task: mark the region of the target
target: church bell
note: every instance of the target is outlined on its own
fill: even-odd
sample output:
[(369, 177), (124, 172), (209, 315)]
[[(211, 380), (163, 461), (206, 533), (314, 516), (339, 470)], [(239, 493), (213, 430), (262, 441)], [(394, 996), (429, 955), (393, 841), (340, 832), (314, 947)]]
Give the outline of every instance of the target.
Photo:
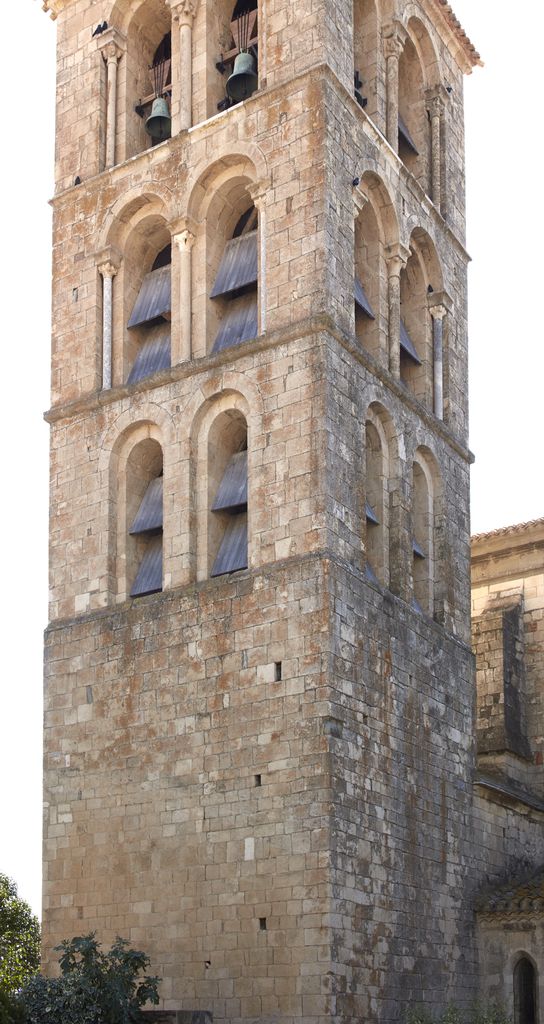
[(156, 97), (153, 101), (151, 113), (145, 122), (145, 131), (155, 140), (161, 142), (171, 137), (171, 118), (167, 100), (163, 97)]
[(236, 56), (232, 73), (229, 78), (226, 85), (226, 90), (229, 97), (233, 102), (238, 103), (252, 95), (258, 85), (258, 79), (255, 59), (250, 53), (242, 51)]

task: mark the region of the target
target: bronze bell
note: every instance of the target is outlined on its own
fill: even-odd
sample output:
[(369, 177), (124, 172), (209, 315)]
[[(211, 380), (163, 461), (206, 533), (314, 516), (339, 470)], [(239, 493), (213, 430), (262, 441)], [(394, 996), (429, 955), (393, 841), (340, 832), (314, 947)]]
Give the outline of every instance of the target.
[(229, 97), (233, 102), (237, 103), (249, 97), (257, 89), (258, 81), (256, 63), (254, 57), (248, 52), (242, 51), (236, 56), (232, 73), (229, 78), (226, 85), (226, 90)]
[(153, 101), (151, 113), (145, 122), (145, 131), (155, 140), (161, 142), (171, 137), (171, 118), (167, 100), (163, 97), (156, 97)]

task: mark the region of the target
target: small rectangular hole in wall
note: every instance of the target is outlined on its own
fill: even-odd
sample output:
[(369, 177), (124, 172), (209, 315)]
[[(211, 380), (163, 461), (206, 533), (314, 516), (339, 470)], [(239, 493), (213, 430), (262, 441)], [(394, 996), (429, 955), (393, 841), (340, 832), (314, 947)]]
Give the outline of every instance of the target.
[(280, 681), (282, 678), (282, 663), (281, 661), (275, 662), (274, 667), (274, 677), (275, 681)]
[(263, 918), (259, 918), (259, 929), (262, 931), (267, 930), (267, 921), (266, 917), (261, 917)]
[(262, 778), (261, 774), (256, 774), (254, 777), (254, 781), (255, 787), (261, 787), (262, 785)]
[(76, 287), (72, 289), (72, 297), (74, 302), (77, 302), (78, 300), (78, 288)]

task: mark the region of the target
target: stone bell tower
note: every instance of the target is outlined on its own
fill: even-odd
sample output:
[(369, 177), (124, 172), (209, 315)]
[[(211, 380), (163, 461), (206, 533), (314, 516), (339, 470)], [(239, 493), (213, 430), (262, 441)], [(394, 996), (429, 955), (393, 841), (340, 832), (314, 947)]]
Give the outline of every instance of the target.
[(411, 1001), (436, 1009), (472, 996), (475, 982), (470, 841), (473, 682), (469, 638), (466, 263), (464, 244), (463, 77), (479, 59), (448, 5), (439, 0), (68, 0), (44, 0), (58, 31), (57, 146), (54, 245), (51, 434), (51, 602), (46, 644), (44, 919), (45, 957), (60, 939), (94, 929), (105, 944), (119, 934), (150, 953), (166, 1010), (200, 1009), (228, 1022), (396, 1020)]

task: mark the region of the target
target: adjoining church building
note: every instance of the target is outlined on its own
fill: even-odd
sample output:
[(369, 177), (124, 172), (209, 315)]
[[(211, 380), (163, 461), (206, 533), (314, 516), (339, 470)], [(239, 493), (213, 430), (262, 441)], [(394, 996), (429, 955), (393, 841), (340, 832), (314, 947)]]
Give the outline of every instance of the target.
[[(105, 944), (119, 934), (150, 953), (165, 1011), (205, 1011), (224, 1024), (396, 1021), (415, 1003), (433, 1012), (504, 989), (520, 1024), (542, 1020), (543, 932), (533, 927), (543, 834), (540, 725), (529, 724), (532, 694), (513, 671), (484, 667), (477, 722), (483, 746), (476, 764), (474, 663), (471, 648), (463, 78), (481, 59), (444, 0), (47, 0), (58, 34), (56, 189), (54, 200), (51, 439), (50, 622), (46, 636), (44, 901), (43, 930), (45, 964), (60, 939), (95, 929)], [(505, 627), (514, 661), (524, 612), (488, 601), (482, 590), (478, 603), (481, 652)], [(499, 887), (517, 883), (527, 929), (496, 914)]]

